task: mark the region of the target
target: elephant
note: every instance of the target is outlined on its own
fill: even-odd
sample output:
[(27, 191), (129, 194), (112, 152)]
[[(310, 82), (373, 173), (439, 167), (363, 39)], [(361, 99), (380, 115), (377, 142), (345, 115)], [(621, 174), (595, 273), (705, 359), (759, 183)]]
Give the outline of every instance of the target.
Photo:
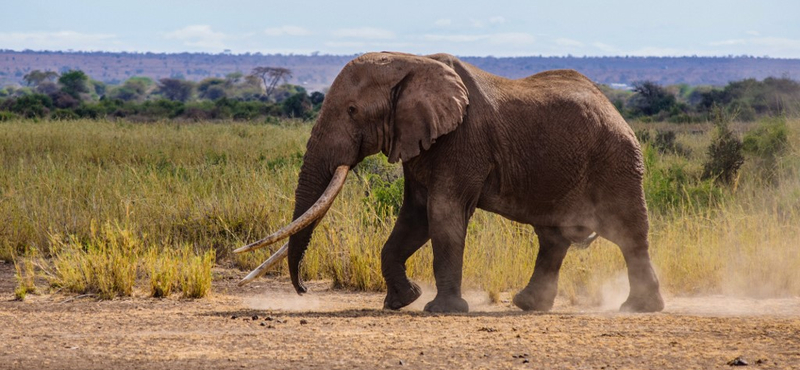
[(308, 142), (295, 193), (294, 221), (268, 237), (236, 250), (239, 254), (289, 237), (289, 241), (274, 255), (241, 282), (252, 280), (287, 254), (291, 281), (298, 294), (307, 292), (298, 270), (314, 229), (343, 185), (348, 171), (366, 157), (381, 152), (393, 163), (402, 162), (404, 181), (404, 198), (392, 231), (381, 251), (381, 271), (387, 286), (384, 308), (396, 310), (409, 305), (421, 295), (420, 287), (407, 277), (405, 264), (408, 258), (429, 241), (432, 247), (436, 297), (423, 308), (429, 312), (468, 312), (468, 303), (461, 297), (463, 256), (467, 226), (476, 207), (532, 226), (540, 244), (532, 276), (526, 287), (515, 295), (512, 302), (522, 310), (547, 311), (552, 308), (557, 292), (559, 270), (571, 244), (589, 245), (598, 235), (618, 245), (626, 263), (631, 293), (619, 310), (633, 312), (657, 312), (664, 308), (657, 278), (649, 258), (648, 217), (643, 188), (644, 163), (641, 149), (631, 128), (591, 80), (574, 70), (553, 70), (514, 80), (490, 74), (449, 54), (417, 55), (393, 52), (365, 53), (346, 64), (332, 83)]

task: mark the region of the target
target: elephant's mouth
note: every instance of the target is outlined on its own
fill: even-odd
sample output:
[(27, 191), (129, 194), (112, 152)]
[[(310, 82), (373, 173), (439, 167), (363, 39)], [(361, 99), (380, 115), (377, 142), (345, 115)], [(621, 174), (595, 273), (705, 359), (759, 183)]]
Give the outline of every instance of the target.
[[(289, 237), (293, 235), (324, 216), (343, 187), (350, 166), (343, 165), (336, 168), (335, 172), (328, 186), (319, 198), (306, 212), (286, 226), (280, 229), (267, 237), (240, 248), (233, 251), (236, 253), (241, 253), (255, 250), (269, 245)], [(286, 243), (263, 263), (251, 272), (237, 284), (241, 286), (265, 274), (269, 268), (275, 265), (288, 255), (288, 243)]]

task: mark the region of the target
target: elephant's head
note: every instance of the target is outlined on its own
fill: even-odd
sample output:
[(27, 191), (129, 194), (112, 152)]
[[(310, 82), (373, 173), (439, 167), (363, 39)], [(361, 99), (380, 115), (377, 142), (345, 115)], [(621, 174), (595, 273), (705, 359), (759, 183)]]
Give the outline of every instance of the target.
[(290, 240), (280, 251), (247, 277), (242, 284), (264, 273), (269, 266), (288, 254), (292, 283), (299, 294), (306, 290), (299, 277), (299, 265), (310, 240), (311, 234), (319, 219), (324, 215), (342, 186), (348, 170), (369, 155), (382, 152), (394, 163), (399, 160), (407, 161), (430, 147), (437, 138), (454, 130), (463, 121), (468, 103), (467, 89), (461, 79), (452, 68), (434, 59), (407, 54), (391, 53), (370, 53), (361, 56), (348, 63), (334, 81), (324, 101), (319, 118), (311, 133), (295, 194), (294, 222), (267, 238), (235, 251), (242, 252), (264, 246), (289, 236)]

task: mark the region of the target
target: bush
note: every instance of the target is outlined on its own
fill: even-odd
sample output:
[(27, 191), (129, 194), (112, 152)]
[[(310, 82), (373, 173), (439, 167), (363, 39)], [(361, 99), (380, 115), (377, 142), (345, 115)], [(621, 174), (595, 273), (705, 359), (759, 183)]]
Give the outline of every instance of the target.
[(48, 116), (53, 107), (53, 102), (51, 98), (45, 95), (39, 94), (31, 94), (29, 95), (21, 96), (14, 101), (11, 107), (11, 111), (25, 118), (42, 118)]
[(646, 173), (643, 185), (645, 191), (648, 209), (662, 213), (673, 211), (682, 207), (686, 207), (698, 209), (716, 204), (723, 196), (721, 189), (714, 186), (713, 180), (704, 180), (698, 179), (696, 174), (687, 169), (687, 164), (684, 158), (677, 162), (667, 162), (662, 158), (658, 158), (657, 150), (649, 145), (645, 145), (644, 150)]
[(769, 181), (773, 181), (777, 173), (780, 156), (785, 153), (789, 145), (788, 136), (788, 128), (786, 124), (786, 119), (782, 117), (770, 118), (762, 120), (756, 128), (745, 134), (743, 141), (743, 150), (757, 161), (759, 171), (764, 178)]
[(4, 111), (0, 111), (0, 122), (5, 122), (13, 120), (18, 118), (19, 117), (15, 114), (11, 112)]
[(744, 161), (744, 157), (742, 153), (743, 144), (739, 138), (732, 132), (728, 126), (728, 122), (719, 115), (715, 123), (715, 130), (712, 141), (708, 149), (708, 157), (704, 165), (702, 179), (712, 179), (717, 182), (724, 184), (732, 184), (737, 177), (738, 172)]
[(80, 118), (80, 116), (75, 112), (71, 110), (67, 109), (57, 109), (51, 113), (50, 118), (54, 120), (74, 120)]
[(786, 123), (786, 119), (783, 117), (765, 119), (761, 121), (757, 128), (745, 134), (743, 141), (743, 150), (748, 153), (765, 159), (774, 160), (787, 149), (788, 143), (788, 129)]

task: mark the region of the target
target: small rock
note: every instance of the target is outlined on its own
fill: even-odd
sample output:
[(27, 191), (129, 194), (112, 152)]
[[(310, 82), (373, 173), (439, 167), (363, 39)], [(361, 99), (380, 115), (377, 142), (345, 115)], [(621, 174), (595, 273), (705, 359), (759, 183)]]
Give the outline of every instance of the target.
[(267, 321), (271, 321), (275, 320), (270, 316), (268, 316), (263, 320)]
[(741, 356), (739, 356), (732, 360), (727, 362), (727, 365), (732, 366), (747, 366), (750, 364)]
[(235, 319), (234, 320), (238, 318), (236, 315), (232, 315), (231, 318), (231, 319)]
[(401, 366), (405, 365), (404, 364), (404, 363), (401, 359), (399, 362), (400, 367)]
[(302, 325), (304, 325), (308, 324), (308, 321), (305, 319), (301, 319), (299, 323)]
[(260, 325), (261, 326), (266, 326), (266, 323), (265, 322), (261, 322)]
[(424, 355), (424, 351), (420, 351), (419, 355)]
[(477, 330), (480, 332), (496, 332), (497, 330), (493, 328), (487, 327), (482, 327)]
[(529, 359), (525, 359), (521, 362), (524, 364), (530, 363), (530, 360)]
[(254, 321), (259, 319), (259, 316), (257, 315), (254, 315), (250, 318)]

